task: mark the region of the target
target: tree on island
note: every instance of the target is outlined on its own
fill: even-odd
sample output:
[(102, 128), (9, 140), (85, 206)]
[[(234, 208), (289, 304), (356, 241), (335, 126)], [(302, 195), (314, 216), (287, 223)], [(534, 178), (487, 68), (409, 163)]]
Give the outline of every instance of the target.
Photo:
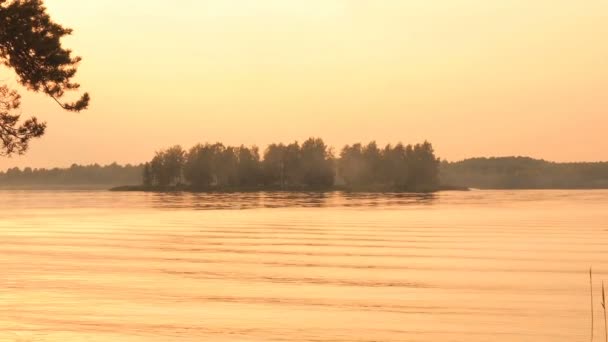
[(298, 141), (287, 145), (282, 144), (272, 144), (268, 146), (264, 154), (262, 165), (264, 176), (264, 184), (267, 186), (277, 186), (282, 189), (294, 187), (301, 183), (302, 175), (302, 171), (300, 155), (300, 146)]
[(163, 187), (174, 185), (178, 185), (181, 183), (185, 159), (185, 152), (181, 146), (177, 145), (163, 151), (157, 152), (155, 156), (150, 163), (150, 170), (151, 176), (150, 183)]
[[(78, 112), (87, 108), (90, 98), (87, 92), (72, 104), (60, 101), (67, 91), (77, 90), (80, 85), (71, 81), (76, 73), (80, 57), (73, 57), (71, 51), (62, 47), (60, 39), (73, 31), (54, 22), (47, 13), (42, 0), (0, 0), (0, 63), (15, 71), (19, 83), (29, 90), (36, 92), (43, 92), (52, 98), (65, 110)], [(20, 96), (14, 91), (5, 86), (0, 86), (0, 139), (2, 143), (0, 155), (7, 156), (14, 154), (24, 154), (31, 139), (43, 136), (47, 124), (33, 117), (21, 122), (20, 115), (16, 112), (20, 105)]]
[(238, 186), (245, 187), (253, 187), (257, 186), (262, 182), (263, 176), (260, 158), (259, 149), (255, 146), (249, 148), (242, 145), (236, 149), (236, 154), (238, 163), (237, 168), (237, 172)]
[(379, 151), (375, 142), (371, 142), (366, 146), (362, 146), (361, 142), (351, 145), (353, 146), (347, 145), (342, 149), (338, 163), (338, 172), (342, 177), (343, 181), (350, 186), (357, 187), (373, 183), (374, 181), (374, 171), (378, 169), (378, 165), (380, 160)]
[(365, 146), (360, 144), (348, 145), (343, 148), (338, 161), (338, 173), (348, 187), (353, 189), (374, 187), (404, 191), (427, 191), (437, 188), (439, 184), (439, 170), (440, 160), (436, 158), (431, 144), (427, 142), (420, 144), (404, 146), (400, 143), (394, 146), (388, 145), (381, 150), (374, 141)]
[(335, 172), (334, 167), (334, 158), (330, 148), (326, 145), (322, 139), (316, 138), (310, 138), (302, 144), (300, 152), (301, 157), (302, 179), (302, 184), (311, 188), (326, 188), (332, 186), (334, 183)]
[(143, 167), (142, 174), (143, 185), (147, 187), (148, 187), (152, 186), (153, 182), (151, 169), (150, 164), (151, 163), (145, 163)]

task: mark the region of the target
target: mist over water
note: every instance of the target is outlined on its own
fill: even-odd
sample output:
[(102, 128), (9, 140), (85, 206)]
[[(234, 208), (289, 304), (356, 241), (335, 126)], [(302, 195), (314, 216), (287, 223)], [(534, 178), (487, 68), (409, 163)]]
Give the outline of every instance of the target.
[[(492, 191), (446, 192), (434, 194), (262, 193), (194, 194), (117, 193), (101, 191), (0, 191), (0, 341), (440, 341), (588, 341), (590, 328), (588, 269), (593, 264), (597, 287), (602, 279), (608, 280), (608, 191), (553, 191)], [(602, 338), (603, 327), (596, 321), (596, 338)]]

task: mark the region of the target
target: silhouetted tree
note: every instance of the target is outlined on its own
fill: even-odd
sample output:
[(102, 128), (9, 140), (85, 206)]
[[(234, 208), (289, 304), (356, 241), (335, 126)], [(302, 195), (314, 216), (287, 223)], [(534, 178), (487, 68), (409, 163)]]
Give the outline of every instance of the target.
[(394, 146), (388, 145), (381, 151), (374, 141), (363, 147), (361, 144), (348, 145), (343, 148), (338, 164), (338, 171), (347, 186), (351, 188), (368, 189), (377, 189), (407, 191), (429, 191), (439, 188), (439, 160), (435, 158), (433, 149), (431, 144), (427, 142), (413, 146), (411, 145), (405, 146), (400, 143)]
[(216, 185), (220, 187), (232, 187), (236, 185), (238, 181), (238, 158), (235, 152), (235, 148), (229, 146), (225, 148), (222, 144), (222, 148), (217, 152), (219, 152), (216, 157), (215, 168), (215, 173)]
[(380, 182), (380, 174), (382, 166), (382, 155), (375, 142), (370, 142), (366, 147), (358, 143), (351, 146), (347, 145), (342, 149), (341, 158), (338, 163), (338, 168), (341, 176), (344, 180), (346, 184), (352, 187), (366, 187)]
[(310, 138), (302, 144), (300, 151), (301, 157), (299, 163), (301, 166), (302, 182), (306, 187), (320, 188), (332, 186), (334, 183), (334, 177), (335, 173), (334, 169), (333, 156), (330, 150), (323, 140), (318, 138)]
[(362, 181), (366, 184), (370, 184), (371, 185), (375, 184), (380, 183), (380, 174), (382, 166), (382, 157), (381, 152), (377, 145), (375, 141), (373, 141), (363, 148), (362, 153), (364, 159), (367, 166), (367, 173), (363, 175), (364, 177)]
[(164, 166), (167, 170), (169, 184), (177, 184), (181, 183), (183, 167), (185, 159), (185, 152), (180, 145), (176, 145), (166, 150), (164, 154)]
[(301, 152), (299, 143), (295, 142), (288, 145), (280, 144), (272, 144), (268, 146), (264, 155), (264, 159), (262, 163), (265, 177), (265, 183), (269, 185), (278, 185), (282, 188), (298, 186), (302, 184), (302, 175)]
[(351, 146), (347, 145), (342, 149), (338, 163), (338, 173), (346, 184), (350, 186), (361, 186), (365, 179), (369, 173), (369, 166), (366, 162), (363, 156), (362, 147), (361, 143), (358, 143)]
[(143, 185), (148, 187), (153, 185), (153, 180), (152, 173), (150, 165), (150, 163), (145, 163), (142, 173)]
[(257, 148), (250, 149), (243, 146), (237, 148), (229, 146), (227, 147), (220, 143), (212, 145), (208, 144), (195, 146), (187, 153), (184, 168), (184, 174), (185, 180), (197, 188), (205, 189), (213, 186), (224, 188), (229, 188), (239, 186), (248, 186), (259, 185), (261, 181), (261, 170), (259, 156)]
[(282, 144), (270, 144), (265, 151), (262, 165), (265, 184), (270, 185), (279, 184), (283, 189), (285, 185), (285, 161), (286, 147)]
[(20, 96), (15, 92), (10, 90), (5, 86), (0, 86), (0, 139), (2, 143), (2, 147), (0, 150), (0, 156), (7, 156), (13, 154), (23, 154), (27, 149), (31, 139), (43, 136), (47, 124), (38, 122), (35, 117), (28, 119), (20, 124), (20, 114), (14, 113), (20, 106)]
[(183, 169), (185, 158), (185, 153), (181, 147), (177, 145), (165, 150), (157, 152), (155, 156), (150, 163), (151, 176), (152, 184), (164, 187), (181, 183)]
[[(81, 111), (87, 107), (90, 99), (87, 92), (79, 100), (73, 103), (65, 103), (60, 101), (66, 91), (78, 89), (79, 85), (72, 81), (80, 61), (80, 57), (72, 57), (70, 50), (64, 49), (61, 45), (61, 38), (72, 33), (70, 29), (65, 28), (51, 20), (41, 0), (0, 0), (0, 63), (14, 70), (18, 77), (18, 81), (28, 89), (36, 92), (41, 91), (53, 98), (62, 108), (72, 111)], [(34, 116), (20, 124), (20, 115), (15, 113), (19, 106), (19, 95), (5, 87), (0, 87), (0, 138), (3, 144), (0, 155), (21, 154), (25, 152), (31, 139), (43, 136), (46, 127), (45, 123), (38, 122)]]
[(381, 180), (388, 184), (395, 189), (402, 190), (406, 190), (408, 186), (408, 180), (410, 175), (410, 171), (408, 167), (408, 160), (405, 147), (400, 143), (392, 147), (388, 144), (384, 149), (382, 153)]
[(184, 176), (186, 181), (198, 188), (206, 188), (212, 185), (214, 174), (214, 167), (213, 163), (214, 155), (214, 147), (208, 144), (205, 145), (199, 144), (190, 149), (186, 156), (186, 159), (184, 167)]
[(301, 150), (300, 146), (298, 142), (294, 142), (286, 146), (284, 152), (283, 158), (284, 172), (284, 181), (286, 185), (292, 187), (297, 186), (302, 184), (303, 180), (303, 168)]
[(259, 186), (262, 182), (262, 172), (259, 151), (257, 147), (248, 148), (242, 145), (236, 150), (236, 152), (238, 161), (237, 176), (239, 186)]
[(423, 190), (436, 188), (439, 184), (439, 170), (440, 160), (435, 157), (433, 147), (429, 142), (426, 141), (422, 144), (416, 144), (413, 148), (405, 152), (408, 154), (409, 164), (409, 175), (408, 188), (411, 190)]

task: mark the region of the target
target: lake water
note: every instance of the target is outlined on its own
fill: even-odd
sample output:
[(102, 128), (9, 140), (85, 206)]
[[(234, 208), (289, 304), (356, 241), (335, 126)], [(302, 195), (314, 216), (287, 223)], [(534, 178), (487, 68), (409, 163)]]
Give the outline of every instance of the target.
[(603, 342), (603, 319), (600, 302), (601, 279), (608, 281), (608, 191), (488, 191), (450, 192), (421, 196), (410, 195), (278, 194), (267, 193), (209, 195), (93, 192), (0, 191), (0, 341), (399, 341), (589, 341), (590, 332), (589, 266), (595, 269), (595, 339)]

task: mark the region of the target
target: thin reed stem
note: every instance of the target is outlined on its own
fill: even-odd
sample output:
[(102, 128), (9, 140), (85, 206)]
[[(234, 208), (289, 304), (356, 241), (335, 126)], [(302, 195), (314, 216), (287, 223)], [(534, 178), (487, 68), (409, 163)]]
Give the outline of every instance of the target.
[(590, 301), (591, 307), (590, 305), (591, 311), (591, 338), (590, 336), (591, 342), (593, 342), (594, 334), (594, 319), (593, 300), (593, 285), (592, 272), (592, 268), (589, 269), (590, 283), (590, 291), (591, 303)]
[(602, 280), (602, 305), (604, 313), (605, 329), (605, 341), (608, 342), (608, 323), (606, 317), (606, 307), (605, 292), (604, 283)]

